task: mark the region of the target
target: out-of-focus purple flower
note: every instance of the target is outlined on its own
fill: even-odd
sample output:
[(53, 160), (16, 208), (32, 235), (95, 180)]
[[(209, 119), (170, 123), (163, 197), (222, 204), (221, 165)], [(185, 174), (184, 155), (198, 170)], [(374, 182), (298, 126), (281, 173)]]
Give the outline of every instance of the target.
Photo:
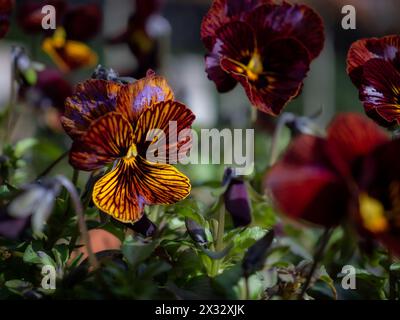
[(157, 38), (162, 34), (169, 32), (170, 26), (168, 22), (159, 13), (163, 1), (159, 0), (135, 0), (135, 11), (129, 18), (126, 29), (118, 35), (109, 39), (109, 44), (115, 44), (126, 43), (137, 61), (137, 66), (132, 75), (133, 77), (138, 78), (143, 77), (146, 73), (148, 69), (157, 69), (159, 66), (159, 46)]
[(12, 217), (7, 213), (5, 208), (1, 206), (0, 211), (0, 237), (3, 237), (14, 240), (14, 239), (18, 239), (23, 233), (29, 225), (29, 217), (17, 218)]
[(32, 104), (38, 107), (53, 107), (62, 113), (64, 110), (64, 105), (65, 101), (68, 96), (72, 95), (72, 87), (70, 83), (64, 78), (62, 73), (55, 69), (46, 69), (38, 73), (38, 76), (36, 85), (28, 89), (26, 96), (30, 101), (31, 99)]
[(92, 38), (98, 34), (101, 29), (102, 23), (102, 12), (97, 4), (87, 4), (74, 7), (68, 10), (65, 15), (63, 19), (63, 25), (67, 35), (68, 39), (80, 41), (86, 41)]

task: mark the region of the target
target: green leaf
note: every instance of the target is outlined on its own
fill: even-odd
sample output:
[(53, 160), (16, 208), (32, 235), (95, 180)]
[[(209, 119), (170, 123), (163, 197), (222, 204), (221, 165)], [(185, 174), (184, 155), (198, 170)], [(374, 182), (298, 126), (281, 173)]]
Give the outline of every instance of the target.
[(37, 139), (33, 138), (28, 138), (21, 140), (16, 143), (15, 146), (14, 150), (15, 156), (19, 158), (20, 157), (24, 155), (28, 150), (34, 147), (38, 143)]
[(50, 265), (56, 268), (56, 264), (54, 260), (47, 254), (43, 251), (37, 250), (39, 251), (34, 250), (31, 244), (26, 248), (26, 249), (23, 256), (23, 261), (29, 263), (41, 265)]
[(122, 251), (124, 256), (131, 265), (136, 266), (140, 263), (146, 260), (153, 252), (160, 242), (156, 241), (153, 241), (149, 243), (145, 243), (139, 240), (132, 237), (133, 236), (128, 236), (123, 243), (122, 247)]

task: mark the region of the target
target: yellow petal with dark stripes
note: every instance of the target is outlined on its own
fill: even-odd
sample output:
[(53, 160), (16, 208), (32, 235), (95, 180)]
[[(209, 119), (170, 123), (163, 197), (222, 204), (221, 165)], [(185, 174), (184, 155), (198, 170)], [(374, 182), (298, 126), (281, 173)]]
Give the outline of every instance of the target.
[(135, 178), (135, 167), (133, 164), (134, 161), (128, 162), (129, 161), (120, 160), (115, 168), (97, 181), (94, 187), (92, 197), (94, 204), (101, 210), (122, 222), (134, 222), (140, 219), (143, 214), (143, 210), (145, 203), (144, 199), (138, 193), (137, 186), (138, 182)]
[(125, 156), (131, 146), (133, 131), (132, 127), (122, 114), (111, 112), (92, 122), (88, 130), (80, 140), (75, 140), (72, 146), (70, 154), (70, 163), (76, 168), (82, 170), (92, 170), (100, 168), (106, 164), (110, 163), (117, 159)]
[(93, 192), (93, 200), (96, 206), (116, 219), (123, 222), (134, 222), (140, 219), (143, 214), (143, 209), (145, 204), (171, 204), (180, 201), (189, 195), (191, 187), (188, 178), (173, 167), (169, 165), (151, 163), (139, 156), (119, 161), (116, 167), (110, 172), (103, 177), (95, 184)]

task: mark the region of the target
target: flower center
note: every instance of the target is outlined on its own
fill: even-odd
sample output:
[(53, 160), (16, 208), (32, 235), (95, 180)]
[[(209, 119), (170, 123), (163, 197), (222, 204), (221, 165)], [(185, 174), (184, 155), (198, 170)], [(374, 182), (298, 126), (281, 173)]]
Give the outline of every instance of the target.
[(259, 75), (263, 72), (263, 66), (261, 57), (259, 53), (257, 52), (255, 52), (252, 56), (248, 64), (246, 69), (248, 77), (250, 80), (255, 81), (257, 80)]
[(374, 233), (384, 232), (388, 227), (388, 221), (385, 216), (385, 210), (382, 204), (377, 200), (369, 196), (365, 193), (362, 193), (359, 198), (359, 210), (363, 223), (364, 227), (368, 230)]
[(137, 149), (135, 144), (132, 144), (129, 149), (125, 157), (126, 160), (128, 160), (132, 159), (136, 157), (138, 153), (137, 154)]

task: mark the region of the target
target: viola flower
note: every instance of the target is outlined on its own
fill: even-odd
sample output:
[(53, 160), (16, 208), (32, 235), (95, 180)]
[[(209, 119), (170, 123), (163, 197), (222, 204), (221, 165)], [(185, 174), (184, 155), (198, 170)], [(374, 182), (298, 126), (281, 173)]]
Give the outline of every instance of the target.
[(94, 37), (100, 32), (102, 23), (102, 14), (101, 10), (97, 4), (85, 4), (69, 8), (66, 12), (63, 18), (63, 26), (67, 34), (67, 38), (71, 40), (82, 41), (86, 41)]
[(364, 107), (366, 114), (376, 121), (379, 124), (385, 127), (390, 127), (400, 124), (400, 35), (392, 35), (379, 38), (372, 38), (359, 40), (353, 43), (348, 53), (347, 60), (347, 72), (355, 86), (359, 89), (359, 95)]
[(400, 155), (400, 139), (393, 140), (372, 121), (360, 115), (350, 113), (337, 116), (329, 126), (326, 138), (307, 135), (300, 135), (292, 143), (280, 161), (274, 165), (266, 177), (266, 192), (271, 193), (279, 209), (284, 213), (293, 218), (328, 227), (337, 225), (345, 219), (351, 222), (362, 235), (370, 235), (381, 241), (396, 253), (400, 254), (399, 236), (400, 228), (400, 166), (397, 160)]
[(18, 5), (17, 16), (17, 22), (24, 32), (28, 34), (45, 33), (53, 32), (51, 30), (47, 30), (43, 29), (42, 24), (42, 20), (45, 15), (42, 11), (42, 7), (46, 5), (51, 5), (55, 7), (56, 13), (56, 22), (57, 26), (61, 24), (61, 19), (66, 9), (66, 2), (62, 0), (36, 1), (28, 0)]
[(238, 82), (243, 86), (251, 103), (260, 110), (271, 115), (278, 115), (289, 101), (298, 96), (312, 60), (318, 56), (323, 47), (324, 37), (322, 20), (319, 15), (306, 5), (283, 3), (278, 5), (266, 0), (245, 1), (215, 0), (211, 8), (203, 20), (201, 30), (201, 37), (206, 48), (209, 52), (206, 56), (206, 71), (210, 80), (214, 81), (219, 92), (225, 92), (233, 89)]
[(163, 35), (168, 33), (170, 29), (170, 26), (167, 20), (159, 14), (163, 0), (135, 0), (135, 12), (129, 17), (126, 29), (124, 31), (108, 40), (109, 44), (115, 44), (126, 43), (137, 61), (137, 66), (133, 72), (132, 77), (139, 78), (146, 74), (148, 69), (156, 69), (160, 67), (160, 48), (158, 38)]
[(64, 28), (58, 28), (55, 32), (52, 37), (45, 38), (42, 44), (42, 48), (52, 59), (61, 71), (66, 72), (85, 67), (87, 68), (92, 67), (97, 63), (98, 59), (97, 54), (87, 45), (81, 42), (66, 39), (66, 34)]
[[(146, 141), (147, 134), (153, 129), (163, 130), (168, 141), (170, 121), (176, 121), (178, 135), (182, 130), (190, 128), (195, 116), (185, 105), (175, 101), (173, 93), (164, 78), (149, 72), (147, 76), (133, 83), (127, 84), (111, 81), (92, 79), (78, 85), (74, 95), (66, 100), (65, 112), (62, 118), (62, 123), (66, 131), (74, 141), (70, 153), (70, 164), (78, 170), (92, 171), (113, 163), (112, 169), (95, 183), (92, 198), (95, 205), (101, 210), (122, 222), (137, 222), (143, 215), (144, 205), (157, 204), (170, 204), (184, 199), (190, 192), (190, 183), (188, 178), (168, 163), (157, 163), (146, 160), (146, 152), (156, 141)], [(165, 145), (166, 152), (188, 150), (190, 143), (190, 137), (182, 141)]]
[(10, 17), (14, 3), (13, 0), (0, 0), (0, 38), (3, 38), (7, 33), (9, 29), (10, 23)]

